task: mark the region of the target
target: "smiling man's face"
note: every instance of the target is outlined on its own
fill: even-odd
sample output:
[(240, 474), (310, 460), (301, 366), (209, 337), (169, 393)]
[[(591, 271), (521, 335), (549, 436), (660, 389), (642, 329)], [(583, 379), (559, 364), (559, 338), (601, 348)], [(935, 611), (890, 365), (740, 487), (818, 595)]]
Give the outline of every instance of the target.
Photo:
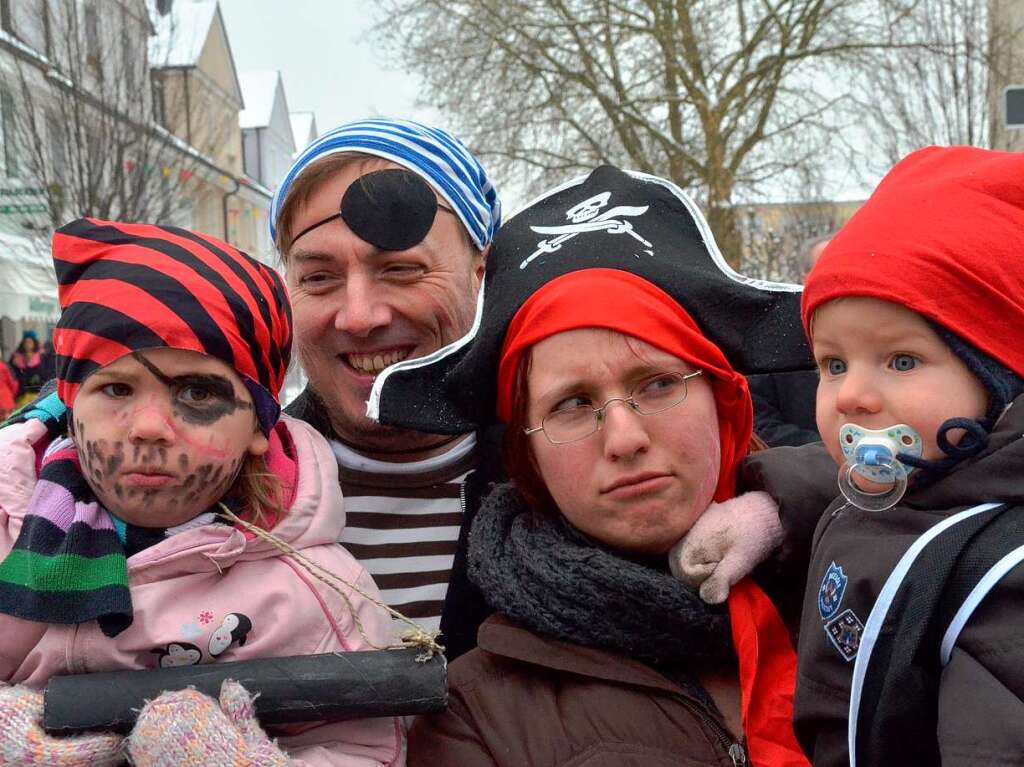
[(383, 159), (366, 158), (347, 163), (320, 185), (295, 212), (290, 231), (303, 233), (290, 244), (285, 257), (287, 280), (292, 300), (297, 351), (314, 390), (321, 397), (337, 436), (346, 443), (369, 454), (416, 453), (442, 443), (446, 438), (380, 426), (365, 416), (366, 402), (376, 375), (387, 366), (403, 359), (422, 357), (465, 335), (471, 327), (484, 266), (483, 255), (473, 247), (457, 216), (439, 210), (424, 240), (404, 251), (385, 251), (359, 238), (339, 216), (306, 232), (302, 231), (336, 213), (346, 189), (361, 176), (380, 169), (399, 167)]

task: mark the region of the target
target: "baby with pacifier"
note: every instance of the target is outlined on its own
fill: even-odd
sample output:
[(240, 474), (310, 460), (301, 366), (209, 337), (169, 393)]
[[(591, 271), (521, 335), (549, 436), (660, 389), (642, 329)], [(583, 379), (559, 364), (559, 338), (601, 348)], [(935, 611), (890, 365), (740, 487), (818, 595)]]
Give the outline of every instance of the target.
[[(807, 278), (801, 313), (820, 374), (816, 417), (824, 447), (838, 466), (838, 497), (817, 520), (801, 620), (794, 722), (800, 744), (816, 766), (1018, 763), (1024, 747), (1020, 718), (1024, 708), (1024, 649), (1019, 612), (1024, 596), (1024, 517), (1024, 344), (1024, 155), (965, 147), (931, 148), (913, 153), (893, 168), (862, 208), (832, 240)], [(799, 529), (785, 510), (801, 500), (793, 480), (811, 471), (803, 457), (816, 448), (781, 449), (750, 458), (780, 504), (788, 539)], [(697, 530), (681, 546), (683, 559), (706, 548), (715, 531)], [(719, 551), (743, 549), (742, 536), (725, 532)]]

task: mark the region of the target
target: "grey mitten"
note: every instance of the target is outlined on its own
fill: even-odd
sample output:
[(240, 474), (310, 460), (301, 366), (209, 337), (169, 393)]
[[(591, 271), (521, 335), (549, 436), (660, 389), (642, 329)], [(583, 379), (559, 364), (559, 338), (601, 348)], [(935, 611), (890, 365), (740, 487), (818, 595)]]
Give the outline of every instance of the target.
[(675, 576), (699, 591), (700, 597), (710, 605), (725, 602), (732, 586), (748, 574), (782, 543), (783, 533), (776, 502), (766, 492), (749, 492), (725, 502), (711, 504), (681, 540), (669, 551), (669, 566)]

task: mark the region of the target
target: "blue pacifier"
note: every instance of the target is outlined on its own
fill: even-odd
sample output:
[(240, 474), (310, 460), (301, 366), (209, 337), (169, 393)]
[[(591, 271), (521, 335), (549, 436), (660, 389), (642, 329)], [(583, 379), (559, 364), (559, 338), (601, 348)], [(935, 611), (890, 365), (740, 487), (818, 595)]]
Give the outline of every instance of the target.
[[(841, 426), (839, 437), (840, 446), (846, 459), (839, 471), (838, 482), (841, 493), (852, 504), (867, 511), (881, 511), (896, 505), (906, 492), (909, 474), (913, 469), (901, 463), (898, 457), (901, 453), (918, 458), (923, 453), (923, 442), (915, 430), (906, 424), (900, 424), (877, 430), (867, 429), (851, 423)], [(854, 480), (854, 474), (876, 485), (888, 487), (879, 492), (869, 492), (857, 486)]]

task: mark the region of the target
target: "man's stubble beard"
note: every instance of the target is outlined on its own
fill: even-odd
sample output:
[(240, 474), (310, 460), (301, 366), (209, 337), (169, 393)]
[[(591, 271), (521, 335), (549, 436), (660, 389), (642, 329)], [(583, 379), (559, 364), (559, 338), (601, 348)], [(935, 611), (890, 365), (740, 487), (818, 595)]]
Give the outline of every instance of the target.
[(330, 436), (359, 453), (372, 457), (399, 462), (422, 460), (443, 451), (448, 445), (459, 437), (435, 434), (381, 424), (363, 415), (353, 419), (345, 413), (341, 402), (333, 402), (310, 383), (309, 387), (323, 408), (333, 432)]

